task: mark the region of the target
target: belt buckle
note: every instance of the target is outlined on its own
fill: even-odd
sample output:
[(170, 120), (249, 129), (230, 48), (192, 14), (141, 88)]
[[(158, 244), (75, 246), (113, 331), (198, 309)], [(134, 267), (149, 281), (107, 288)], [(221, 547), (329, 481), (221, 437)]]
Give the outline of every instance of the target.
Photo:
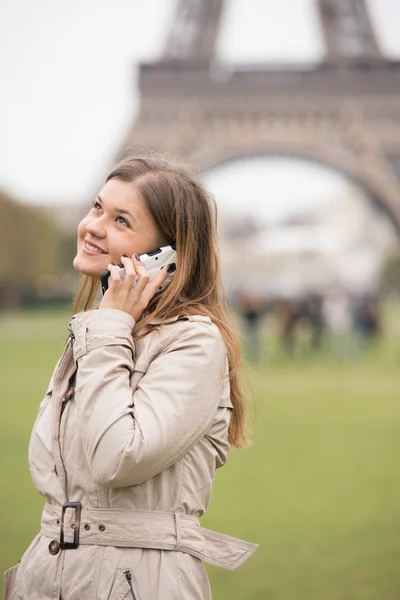
[[(80, 502), (65, 502), (62, 507), (61, 517), (60, 532), (60, 549), (74, 549), (78, 548), (79, 544), (79, 536), (81, 517), (81, 513), (82, 507)], [(73, 542), (64, 542), (64, 519), (65, 513), (67, 508), (71, 508), (75, 509), (74, 532), (74, 538)]]

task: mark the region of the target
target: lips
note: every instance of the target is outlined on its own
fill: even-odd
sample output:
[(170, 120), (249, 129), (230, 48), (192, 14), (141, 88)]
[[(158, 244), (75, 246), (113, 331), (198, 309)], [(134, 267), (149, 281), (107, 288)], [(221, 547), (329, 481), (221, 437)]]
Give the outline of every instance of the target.
[(106, 252), (100, 247), (96, 244), (88, 240), (84, 240), (84, 248), (89, 251), (92, 252), (96, 252), (104, 254), (106, 254)]

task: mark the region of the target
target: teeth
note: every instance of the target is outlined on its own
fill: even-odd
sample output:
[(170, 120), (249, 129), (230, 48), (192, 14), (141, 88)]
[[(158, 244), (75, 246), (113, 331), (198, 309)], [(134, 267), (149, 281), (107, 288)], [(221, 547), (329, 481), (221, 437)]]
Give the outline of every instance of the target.
[(103, 251), (96, 247), (86, 242), (85, 243), (85, 247), (89, 250), (94, 252), (103, 253), (104, 253)]

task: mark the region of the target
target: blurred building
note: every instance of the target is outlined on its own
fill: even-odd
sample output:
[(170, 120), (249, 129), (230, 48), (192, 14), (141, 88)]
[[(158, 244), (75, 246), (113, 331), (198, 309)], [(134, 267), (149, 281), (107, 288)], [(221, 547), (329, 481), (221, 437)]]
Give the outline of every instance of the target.
[[(316, 0), (315, 5), (326, 51), (318, 64), (290, 64), (226, 65), (218, 57), (218, 42), (230, 4), (221, 0), (178, 0), (165, 51), (158, 61), (141, 65), (139, 82), (141, 97), (140, 111), (127, 131), (121, 150), (139, 151), (148, 147), (181, 158), (203, 170), (235, 159), (252, 156), (292, 156), (324, 164), (356, 181), (365, 194), (355, 190), (352, 197), (342, 199), (327, 209), (275, 228), (268, 228), (250, 218), (237, 220), (226, 218), (221, 227), (221, 257), (228, 292), (240, 288), (243, 282), (238, 282), (238, 271), (246, 283), (266, 293), (296, 295), (312, 290), (337, 285), (353, 291), (376, 289), (384, 257), (395, 243), (394, 227), (400, 227), (400, 61), (390, 60), (380, 50), (365, 0)], [(63, 226), (78, 219), (69, 210), (62, 217)], [(376, 206), (382, 205), (390, 215), (394, 226)]]
[[(351, 293), (374, 292), (379, 285), (380, 274), (386, 258), (398, 245), (397, 233), (393, 225), (381, 208), (370, 202), (360, 190), (353, 188), (351, 194), (335, 202), (322, 210), (288, 220), (282, 224), (273, 226), (263, 226), (259, 223), (249, 221), (241, 226), (241, 219), (233, 220), (226, 216), (220, 220), (220, 240), (221, 262), (227, 291), (232, 294), (237, 290), (246, 287), (267, 296), (272, 295), (301, 296), (308, 292), (323, 291), (333, 288), (343, 288)], [(238, 273), (242, 273), (243, 281), (238, 281)]]
[[(185, 160), (203, 170), (236, 159), (251, 156), (294, 156), (325, 164), (359, 182), (370, 196), (378, 199), (391, 214), (400, 232), (400, 61), (388, 59), (380, 49), (365, 0), (315, 0), (315, 15), (319, 21), (324, 50), (320, 62), (313, 64), (226, 64), (217, 53), (222, 30), (229, 26), (229, 10), (233, 3), (221, 0), (178, 0), (165, 51), (158, 61), (141, 65), (139, 82), (141, 97), (141, 108), (122, 145), (134, 150), (150, 147)], [(251, 15), (256, 28), (258, 14), (253, 11)]]

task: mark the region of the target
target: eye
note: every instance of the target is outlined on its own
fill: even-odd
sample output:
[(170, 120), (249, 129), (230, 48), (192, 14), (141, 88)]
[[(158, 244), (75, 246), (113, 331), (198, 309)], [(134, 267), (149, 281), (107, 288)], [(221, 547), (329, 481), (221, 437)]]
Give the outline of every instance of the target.
[(92, 206), (94, 210), (102, 210), (102, 208), (100, 204), (97, 200), (95, 200), (92, 202)]
[(128, 221), (124, 218), (122, 216), (118, 216), (117, 218), (117, 222), (122, 223), (120, 224), (124, 225), (128, 227), (130, 226)]

